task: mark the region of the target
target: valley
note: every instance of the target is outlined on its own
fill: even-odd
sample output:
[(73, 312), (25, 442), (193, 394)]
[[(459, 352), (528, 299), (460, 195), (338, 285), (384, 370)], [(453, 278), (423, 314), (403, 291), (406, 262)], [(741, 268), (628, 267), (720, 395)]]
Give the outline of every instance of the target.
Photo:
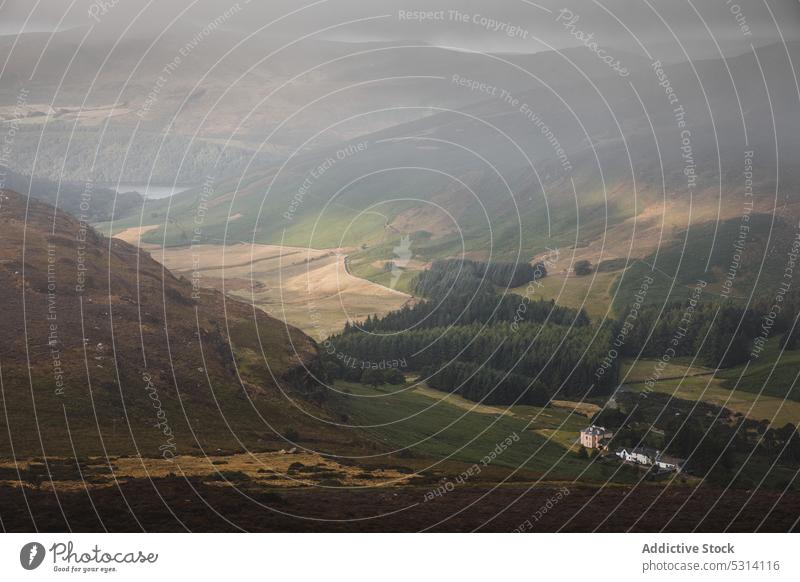
[[(762, 22), (748, 5), (748, 38), (728, 6), (701, 2), (692, 12), (721, 14), (722, 20), (666, 29), (687, 14), (663, 0), (664, 19), (653, 19), (651, 2), (617, 11), (581, 5), (582, 18), (549, 2), (494, 3), (484, 11), (425, 20), (392, 2), (238, 3), (224, 12), (202, 1), (155, 3), (134, 16), (123, 2), (103, 9), (102, 21), (65, 11), (62, 21), (20, 21), (19, 31), (0, 35), (0, 398), (0, 531), (572, 531), (591, 532), (786, 531), (800, 528), (800, 164), (799, 32), (775, 30), (797, 6), (772, 1)], [(623, 22), (633, 14), (647, 34), (628, 40)], [(21, 9), (0, 3), (0, 20)]]
[[(30, 401), (5, 402), (6, 417), (13, 428), (13, 456), (0, 462), (0, 486), (43, 496), (45, 482), (67, 497), (91, 490), (93, 498), (136, 487), (146, 480), (171, 489), (180, 478), (213, 499), (223, 489), (279, 505), (304, 490), (334, 496), (362, 489), (396, 491), (401, 498), (418, 495), (425, 504), (430, 492), (460, 480), (451, 500), (479, 491), (491, 497), (515, 487), (538, 492), (560, 487), (582, 492), (588, 486), (645, 492), (656, 485), (702, 497), (729, 475), (693, 470), (667, 480), (619, 462), (612, 454), (585, 450), (576, 437), (591, 422), (603, 422), (620, 432), (615, 443), (645, 443), (662, 447), (681, 437), (672, 420), (684, 418), (720, 430), (741, 430), (747, 441), (730, 457), (739, 485), (761, 483), (767, 490), (796, 489), (790, 477), (796, 466), (792, 456), (765, 464), (756, 432), (781, 434), (800, 414), (795, 397), (772, 380), (767, 391), (757, 383), (768, 369), (788, 370), (798, 352), (781, 350), (775, 337), (751, 371), (739, 365), (717, 370), (681, 356), (662, 366), (655, 358), (627, 356), (617, 364), (621, 382), (593, 392), (579, 375), (557, 389), (561, 375), (539, 380), (534, 391), (517, 393), (522, 375), (488, 390), (462, 375), (443, 385), (442, 371), (432, 377), (397, 340), (389, 351), (379, 341), (382, 334), (427, 313), (425, 301), (437, 300), (439, 323), (422, 323), (423, 328), (455, 322), (449, 341), (461, 341), (456, 332), (482, 320), (493, 302), (500, 302), (489, 330), (501, 330), (504, 317), (528, 336), (543, 316), (554, 320), (537, 331), (539, 346), (558, 339), (561, 325), (574, 321), (569, 341), (576, 348), (593, 321), (614, 316), (613, 290), (628, 267), (616, 261), (587, 275), (570, 271), (557, 255), (541, 255), (548, 275), (525, 282), (537, 268), (510, 269), (507, 263), (421, 261), (417, 255), (399, 255), (403, 265), (384, 270), (371, 248), (345, 247), (326, 249), (259, 244), (161, 246), (141, 240), (154, 226), (124, 229), (110, 260), (138, 260), (149, 276), (173, 273), (165, 299), (181, 304), (183, 296), (209, 301), (220, 316), (232, 342), (234, 359), (215, 372), (207, 394), (198, 378), (195, 388), (184, 394), (192, 365), (181, 367), (177, 394), (161, 372), (155, 388), (169, 420), (170, 439), (146, 429), (147, 407), (124, 395), (118, 402), (104, 368), (107, 340), (98, 319), (94, 370), (87, 376), (104, 390), (71, 390), (68, 403), (57, 393), (40, 392)], [(308, 377), (327, 378), (324, 389), (309, 378), (298, 382), (291, 360), (262, 362), (258, 352), (279, 353), (282, 342), (274, 337), (286, 334), (291, 351), (303, 342), (294, 325), (319, 343), (320, 362), (311, 354), (301, 357)], [(410, 364), (393, 376), (349, 368), (348, 360), (377, 361), (385, 353)], [(483, 298), (463, 322), (450, 318), (461, 292), (472, 289)], [(247, 328), (255, 306), (275, 318), (267, 335)], [(353, 343), (353, 321), (375, 334), (373, 345)], [(52, 428), (38, 439), (30, 422), (32, 409)], [(450, 283), (452, 294), (436, 299), (454, 264), (462, 272)], [(517, 321), (512, 309), (525, 295), (529, 301), (525, 321)], [(369, 268), (378, 280), (404, 288), (407, 293), (355, 275)], [(95, 411), (94, 430), (78, 412), (82, 407)], [(492, 285), (472, 287), (484, 268)], [(228, 378), (232, 364), (238, 372), (243, 392)], [(34, 221), (46, 219), (47, 206), (35, 206)], [(37, 372), (30, 375), (33, 384), (47, 386), (46, 377)], [(6, 198), (5, 213), (19, 207), (19, 198)], [(593, 357), (602, 356), (602, 340), (594, 337)], [(64, 218), (62, 236), (78, 227)], [(491, 349), (491, 342), (472, 354), (479, 359)], [(406, 331), (402, 341), (414, 341), (417, 331)], [(271, 376), (282, 396), (276, 395), (265, 375)], [(527, 364), (515, 368), (515, 374), (527, 374)], [(23, 369), (5, 364), (4, 374)], [(60, 438), (62, 430), (70, 431), (67, 443)], [(492, 375), (494, 363), (479, 373)], [(70, 257), (69, 244), (59, 254)], [(196, 370), (211, 370), (209, 361)], [(478, 332), (471, 341), (485, 341)], [(286, 392), (285, 381), (296, 384)]]
[(252, 304), (276, 318), (301, 329), (320, 342), (344, 327), (345, 322), (363, 320), (369, 315), (382, 315), (400, 308), (411, 300), (411, 295), (353, 276), (346, 267), (347, 255), (352, 249), (317, 249), (241, 243), (236, 245), (197, 245), (189, 247), (150, 248), (151, 255), (173, 272), (190, 280), (195, 286), (213, 288)]

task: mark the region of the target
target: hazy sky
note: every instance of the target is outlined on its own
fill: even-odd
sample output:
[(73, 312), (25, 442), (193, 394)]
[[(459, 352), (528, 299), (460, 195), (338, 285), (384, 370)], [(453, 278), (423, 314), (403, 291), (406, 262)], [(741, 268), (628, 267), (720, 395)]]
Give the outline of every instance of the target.
[[(635, 44), (627, 29), (647, 42), (672, 42), (673, 32), (683, 39), (710, 38), (694, 9), (701, 14), (720, 41), (779, 38), (764, 0), (606, 0), (601, 2), (592, 0), (406, 0), (332, 0), (312, 2), (305, 0), (239, 0), (236, 15), (225, 22), (225, 27), (245, 31), (261, 26), (282, 15), (298, 10), (273, 28), (277, 36), (296, 36), (351, 20), (370, 19), (323, 33), (322, 38), (346, 41), (422, 41), (474, 50), (528, 52), (542, 48), (533, 39), (537, 37), (558, 48), (577, 44), (555, 20), (560, 9), (567, 8), (580, 17), (580, 27), (607, 44)], [(177, 15), (186, 10), (179, 22), (181, 27), (202, 27), (238, 3), (225, 0), (156, 0), (149, 2), (141, 0), (0, 0), (0, 33), (31, 32), (94, 25), (97, 36), (116, 35), (133, 22), (132, 34), (160, 32)], [(796, 0), (765, 0), (787, 37), (794, 38), (800, 28), (800, 3)], [(419, 21), (402, 18), (400, 12), (441, 11), (437, 20)], [(457, 10), (465, 20), (460, 20), (449, 10)], [(749, 34), (743, 35), (743, 25), (748, 26)], [(506, 34), (505, 30), (517, 30), (518, 34)], [(670, 25), (672, 33), (658, 16)]]

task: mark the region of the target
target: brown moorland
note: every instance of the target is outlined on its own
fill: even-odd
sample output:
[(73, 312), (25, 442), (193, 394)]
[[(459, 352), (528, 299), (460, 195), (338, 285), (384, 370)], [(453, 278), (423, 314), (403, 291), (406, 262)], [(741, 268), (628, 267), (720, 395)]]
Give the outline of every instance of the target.
[(328, 423), (327, 391), (314, 379), (321, 374), (318, 347), (306, 334), (256, 309), (213, 290), (194, 288), (188, 280), (174, 276), (145, 251), (123, 241), (105, 238), (81, 221), (46, 204), (9, 191), (1, 191), (0, 198), (0, 300), (2, 306), (0, 353), (0, 457), (17, 458), (32, 456), (138, 454), (147, 457), (253, 449), (274, 450), (293, 445), (284, 437), (337, 447), (350, 447), (359, 440)]

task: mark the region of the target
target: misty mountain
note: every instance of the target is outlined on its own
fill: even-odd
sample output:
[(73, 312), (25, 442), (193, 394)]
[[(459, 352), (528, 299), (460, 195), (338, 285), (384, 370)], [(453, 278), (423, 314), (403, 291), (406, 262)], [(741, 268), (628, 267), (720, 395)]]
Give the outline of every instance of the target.
[[(761, 212), (795, 202), (788, 196), (798, 182), (795, 158), (800, 118), (791, 114), (797, 106), (792, 78), (785, 75), (788, 58), (782, 45), (775, 45), (728, 60), (712, 60), (663, 66), (660, 78), (651, 65), (638, 63), (628, 80), (610, 74), (592, 79), (589, 85), (579, 69), (571, 72), (545, 66), (555, 55), (540, 55), (539, 88), (516, 91), (495, 84), (496, 92), (458, 110), (443, 111), (332, 147), (299, 151), (281, 165), (253, 169), (240, 178), (217, 185), (205, 218), (208, 237), (223, 235), (213, 225), (223, 223), (231, 240), (289, 241), (316, 246), (336, 246), (335, 236), (354, 242), (348, 233), (326, 229), (302, 241), (307, 225), (317, 219), (336, 224), (352, 216), (353, 210), (378, 205), (386, 220), (365, 216), (375, 236), (381, 238), (386, 225), (400, 229), (414, 211), (411, 198), (438, 205), (457, 218), (461, 228), (475, 228), (467, 238), (481, 246), (488, 240), (477, 232), (494, 226), (502, 234), (519, 227), (509, 223), (518, 211), (524, 228), (517, 241), (504, 241), (501, 253), (519, 245), (531, 252), (545, 240), (532, 238), (550, 223), (567, 225), (555, 230), (565, 243), (575, 236), (585, 245), (595, 240), (597, 227), (614, 226), (640, 215), (657, 211), (676, 224), (741, 214), (741, 205), (719, 204), (744, 194), (746, 153), (752, 151), (754, 204)], [(178, 225), (197, 208), (198, 191), (181, 194), (170, 201), (148, 202), (148, 211), (168, 215)], [(433, 234), (435, 239), (455, 238), (455, 223), (447, 226), (444, 214), (430, 207), (440, 224)], [(180, 227), (170, 227), (166, 240), (180, 244)], [(671, 88), (677, 101), (671, 105), (664, 84)], [(767, 84), (748, 81), (760, 77), (762, 67)], [(789, 45), (793, 57), (798, 58), (798, 45)], [(694, 216), (685, 215), (691, 199)], [(547, 76), (557, 78), (557, 92)], [(781, 125), (764, 123), (774, 117)], [(229, 222), (227, 218), (239, 214), (243, 217)], [(153, 241), (163, 235), (153, 231)]]

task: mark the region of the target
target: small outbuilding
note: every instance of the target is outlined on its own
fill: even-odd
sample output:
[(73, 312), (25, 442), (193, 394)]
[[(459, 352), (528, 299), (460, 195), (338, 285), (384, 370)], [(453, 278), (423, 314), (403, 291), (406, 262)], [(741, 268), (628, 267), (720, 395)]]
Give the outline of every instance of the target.
[(620, 457), (623, 461), (635, 464), (647, 466), (655, 466), (661, 470), (678, 472), (682, 471), (685, 460), (666, 455), (661, 451), (647, 447), (622, 447), (615, 451), (616, 456)]

